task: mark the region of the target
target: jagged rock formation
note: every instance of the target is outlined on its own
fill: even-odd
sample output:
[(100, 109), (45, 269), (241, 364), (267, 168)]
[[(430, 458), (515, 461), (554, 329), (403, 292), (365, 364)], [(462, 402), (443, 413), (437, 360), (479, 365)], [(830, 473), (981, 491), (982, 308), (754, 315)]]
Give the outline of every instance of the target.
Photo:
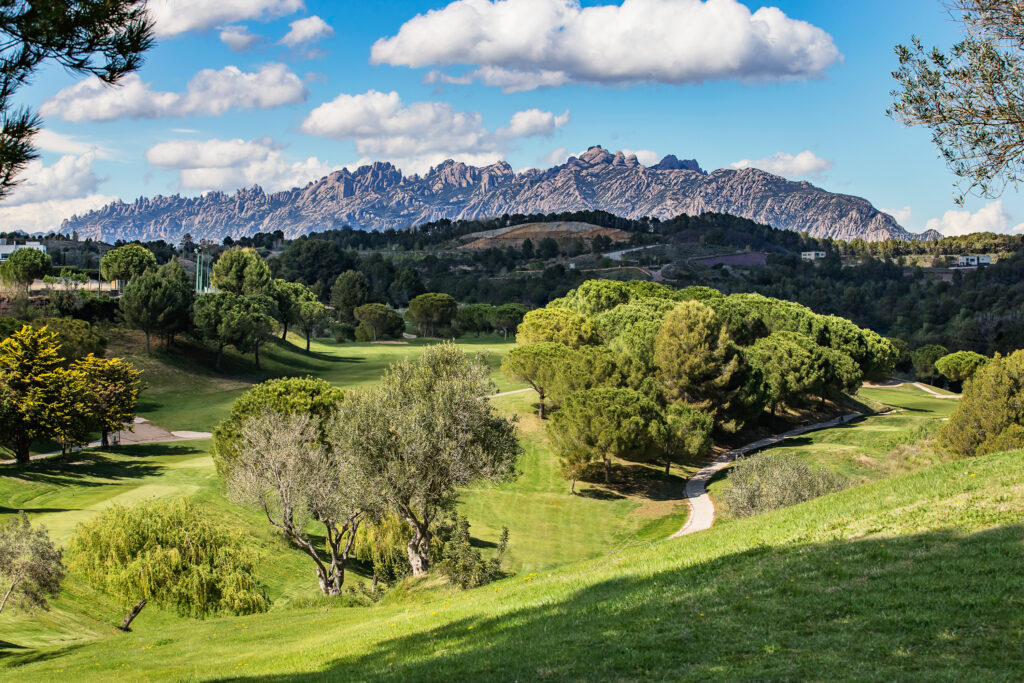
[(449, 160), (422, 176), (405, 176), (391, 164), (378, 162), (354, 171), (340, 170), (303, 187), (267, 195), (259, 186), (244, 188), (231, 195), (216, 191), (199, 197), (165, 196), (139, 199), (130, 204), (119, 201), (98, 210), (63, 221), (61, 232), (100, 239), (163, 239), (174, 242), (187, 232), (195, 238), (221, 239), (226, 235), (238, 236), (281, 230), (289, 237), (341, 226), (368, 229), (402, 228), (443, 218), (462, 219), (581, 210), (602, 210), (632, 218), (648, 216), (666, 219), (684, 213), (694, 215), (709, 211), (733, 214), (780, 228), (807, 232), (814, 236), (842, 239), (929, 238), (906, 232), (890, 215), (879, 212), (865, 199), (828, 192), (806, 182), (795, 182), (755, 169), (720, 169), (708, 174), (693, 160), (681, 160), (670, 154), (655, 166), (643, 166), (634, 155), (613, 154), (598, 146), (547, 170), (531, 169), (518, 174), (504, 161), (480, 168)]

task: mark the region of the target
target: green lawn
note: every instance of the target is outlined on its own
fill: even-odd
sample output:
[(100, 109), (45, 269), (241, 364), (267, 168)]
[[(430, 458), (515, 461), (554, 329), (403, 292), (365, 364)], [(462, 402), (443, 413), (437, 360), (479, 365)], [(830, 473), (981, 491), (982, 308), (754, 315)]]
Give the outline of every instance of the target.
[(1024, 675), (1019, 643), (1024, 635), (1024, 530), (1019, 517), (1024, 504), (1024, 451), (947, 463), (857, 487), (801, 505), (722, 526), (678, 540), (654, 542), (534, 575), (522, 575), (476, 590), (368, 608), (330, 609), (278, 609), (265, 615), (152, 625), (85, 644), (9, 652), (0, 662), (9, 676), (22, 680), (188, 679), (399, 680), (561, 679), (612, 680), (702, 678), (722, 679), (1020, 680)]

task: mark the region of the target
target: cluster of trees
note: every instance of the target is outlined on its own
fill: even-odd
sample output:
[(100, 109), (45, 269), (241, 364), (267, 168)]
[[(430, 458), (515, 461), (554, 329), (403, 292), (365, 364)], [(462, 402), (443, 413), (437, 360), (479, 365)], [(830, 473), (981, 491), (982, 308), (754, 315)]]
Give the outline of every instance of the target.
[(734, 432), (761, 416), (767, 407), (773, 415), (782, 407), (799, 408), (854, 392), (862, 380), (888, 378), (897, 359), (896, 346), (876, 333), (834, 316), (821, 316), (800, 305), (751, 294), (726, 295), (703, 286), (678, 290), (654, 283), (590, 280), (564, 297), (526, 315), (518, 330), (517, 345), (502, 361), (505, 374), (528, 383), (537, 391), (541, 418), (548, 403), (561, 407), (551, 420), (549, 432), (562, 461), (566, 477), (574, 481), (592, 461), (603, 461), (608, 479), (612, 457), (666, 463), (698, 457), (707, 448), (712, 431)]
[(141, 385), (139, 379), (141, 373), (129, 363), (117, 358), (107, 359), (90, 354), (71, 360), (61, 354), (60, 336), (46, 327), (36, 328), (27, 325), (0, 341), (0, 442), (14, 453), (18, 464), (27, 464), (30, 459), (30, 449), (33, 442), (48, 439), (59, 442), (63, 451), (87, 443), (91, 433), (101, 432), (103, 445), (107, 445), (107, 433), (121, 429), (132, 422)]
[(8, 286), (22, 288), (27, 296), (31, 284), (36, 280), (44, 278), (50, 272), (51, 260), (50, 255), (35, 249), (26, 248), (15, 251), (4, 263), (0, 264), (0, 282)]
[[(251, 389), (234, 404), (231, 414), (214, 432), (214, 461), (232, 499), (262, 509), (268, 521), (312, 559), (322, 592), (333, 596), (341, 591), (347, 566), (359, 535), (365, 531), (375, 540), (366, 559), (377, 567), (395, 556), (395, 544), (403, 546), (409, 572), (416, 577), (427, 572), (432, 561), (447, 558), (450, 566), (478, 566), (453, 546), (446, 556), (436, 541), (438, 527), (453, 510), (458, 489), (477, 482), (504, 482), (514, 477), (520, 450), (513, 421), (500, 417), (483, 397), (495, 391), (483, 358), (470, 358), (451, 343), (428, 347), (417, 361), (402, 361), (390, 367), (378, 385), (345, 393), (316, 378), (275, 379)], [(317, 537), (322, 537), (327, 554), (322, 554)]]
[(960, 456), (970, 456), (1024, 448), (1024, 350), (1019, 350), (1007, 356), (997, 354), (994, 358), (975, 363), (973, 358), (943, 358), (943, 365), (950, 368), (959, 367), (958, 373), (966, 367), (967, 373), (962, 396), (949, 420), (944, 423), (939, 433), (939, 444), (950, 452)]

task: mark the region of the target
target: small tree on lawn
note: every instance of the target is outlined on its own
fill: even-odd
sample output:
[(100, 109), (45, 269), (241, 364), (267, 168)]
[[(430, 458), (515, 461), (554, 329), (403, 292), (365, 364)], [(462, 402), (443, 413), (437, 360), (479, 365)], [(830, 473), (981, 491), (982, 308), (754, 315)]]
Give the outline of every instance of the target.
[(264, 588), (254, 575), (258, 557), (243, 545), (235, 531), (213, 524), (185, 498), (170, 501), (150, 502), (132, 507), (115, 505), (80, 526), (69, 546), (69, 567), (98, 589), (119, 599), (129, 610), (119, 628), (128, 631), (132, 622), (149, 602), (177, 611), (182, 616), (201, 618), (213, 613), (249, 614), (266, 611), (270, 604)]
[(95, 423), (90, 403), (87, 399), (88, 387), (88, 380), (84, 373), (73, 368), (56, 368), (49, 376), (41, 396), (43, 405), (43, 419), (49, 437), (61, 444), (61, 453), (62, 457), (75, 447), (88, 443), (91, 429)]
[(670, 474), (671, 462), (693, 463), (709, 451), (712, 444), (713, 419), (708, 415), (679, 402), (668, 407), (664, 414), (666, 428), (664, 445), (665, 465), (665, 475)]
[(145, 334), (147, 356), (151, 352), (150, 341), (151, 334), (158, 331), (163, 307), (162, 287), (163, 283), (158, 271), (154, 268), (143, 272), (131, 278), (125, 288), (119, 304), (125, 320), (130, 326), (142, 330)]
[(409, 314), (417, 324), (421, 334), (436, 337), (437, 326), (449, 326), (454, 318), (458, 308), (456, 300), (449, 295), (441, 293), (425, 293), (417, 296), (409, 302)]
[(43, 278), (49, 271), (51, 260), (50, 256), (36, 249), (25, 248), (15, 251), (0, 267), (0, 280), (7, 284), (23, 286), (26, 296), (32, 283), (37, 279)]
[(376, 341), (388, 331), (394, 327), (396, 318), (400, 324), (401, 319), (396, 312), (381, 303), (369, 303), (358, 307), (354, 311), (354, 317), (359, 323), (364, 323), (372, 329), (372, 340)]
[(506, 355), (502, 360), (501, 369), (507, 378), (528, 383), (538, 393), (538, 417), (544, 420), (544, 404), (546, 393), (557, 379), (564, 365), (574, 350), (562, 344), (554, 342), (538, 342), (514, 347)]
[(306, 353), (310, 353), (311, 338), (316, 332), (327, 320), (327, 308), (319, 301), (314, 299), (300, 302), (297, 308), (296, 320), (302, 330), (306, 340)]
[(272, 278), (270, 269), (265, 260), (252, 248), (233, 248), (224, 252), (214, 265), (212, 275), (212, 285), (221, 291), (244, 295), (268, 295), (272, 289)]
[(34, 440), (48, 436), (47, 429), (45, 394), (57, 366), (64, 360), (59, 354), (57, 335), (46, 328), (36, 329), (26, 325), (17, 332), (0, 341), (0, 382), (8, 395), (7, 407), (0, 416), (0, 441), (14, 451), (17, 462), (22, 465), (30, 463), (30, 446)]
[(510, 481), (516, 474), (516, 464), (521, 451), (513, 421), (496, 414), (489, 402), (480, 398), (494, 392), (487, 365), (481, 359), (470, 359), (451, 342), (428, 347), (416, 362), (405, 360), (391, 366), (377, 387), (349, 393), (343, 402), (332, 440), (345, 455), (363, 466), (369, 490), (379, 493), (381, 506), (400, 515), (413, 534), (406, 548), (413, 576), (425, 574), (429, 567), (431, 538), (439, 515), (453, 508), (459, 490), (474, 483)]
[[(226, 480), (229, 496), (236, 501), (257, 506), (263, 511), (269, 523), (280, 530), (297, 547), (309, 556), (315, 564), (319, 586), (325, 595), (340, 595), (344, 580), (347, 561), (367, 505), (361, 501), (369, 489), (360, 480), (361, 470), (336, 451), (318, 440), (319, 425), (309, 414), (288, 414), (265, 410), (242, 423), (239, 453)], [(328, 557), (326, 561), (321, 558), (317, 543), (305, 529), (311, 519), (324, 534)]]
[(330, 301), (336, 312), (338, 319), (343, 322), (350, 322), (354, 320), (353, 311), (367, 302), (370, 290), (369, 281), (361, 271), (349, 270), (340, 274), (332, 285), (330, 296)]
[[(605, 483), (611, 482), (611, 457), (643, 460), (650, 459), (661, 452), (661, 445), (664, 441), (665, 423), (655, 403), (640, 393), (629, 389), (597, 388), (578, 392), (570, 396), (554, 415), (549, 425), (548, 432), (556, 451), (562, 459), (577, 464), (601, 459), (604, 463)], [(570, 473), (578, 471), (579, 465), (562, 468)]]
[(521, 322), (528, 311), (527, 307), (521, 304), (514, 303), (510, 303), (491, 308), (490, 314), (490, 321), (491, 325), (494, 329), (502, 332), (506, 341), (510, 332), (515, 333), (516, 329)]
[(0, 526), (0, 608), (1, 613), (9, 603), (25, 609), (39, 608), (47, 609), (47, 597), (55, 597), (59, 592), (64, 573), (61, 551), (54, 546), (43, 526), (33, 527), (23, 511)]
[(105, 359), (90, 354), (73, 364), (73, 368), (83, 373), (86, 378), (86, 390), (84, 400), (88, 403), (95, 427), (101, 432), (101, 443), (103, 447), (109, 446), (108, 437), (110, 432), (120, 430), (126, 425), (130, 425), (135, 415), (138, 396), (142, 387), (140, 380), (141, 372), (130, 363), (118, 358)]

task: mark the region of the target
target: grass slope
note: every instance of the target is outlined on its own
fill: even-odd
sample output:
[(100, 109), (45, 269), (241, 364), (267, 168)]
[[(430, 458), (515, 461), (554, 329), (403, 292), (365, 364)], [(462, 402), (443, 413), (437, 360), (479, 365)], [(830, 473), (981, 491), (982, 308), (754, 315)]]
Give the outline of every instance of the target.
[(246, 678), (308, 680), (606, 679), (751, 678), (968, 679), (1019, 680), (1024, 674), (1018, 646), (1024, 634), (1024, 525), (1024, 451), (948, 463), (850, 489), (791, 508), (725, 525), (686, 538), (623, 549), (598, 560), (566, 566), (543, 574), (520, 576), (483, 588), (438, 599), (369, 608), (282, 610), (259, 616), (172, 624), (77, 646), (7, 655), (0, 663), (18, 680), (47, 680), (70, 676), (77, 680)]

